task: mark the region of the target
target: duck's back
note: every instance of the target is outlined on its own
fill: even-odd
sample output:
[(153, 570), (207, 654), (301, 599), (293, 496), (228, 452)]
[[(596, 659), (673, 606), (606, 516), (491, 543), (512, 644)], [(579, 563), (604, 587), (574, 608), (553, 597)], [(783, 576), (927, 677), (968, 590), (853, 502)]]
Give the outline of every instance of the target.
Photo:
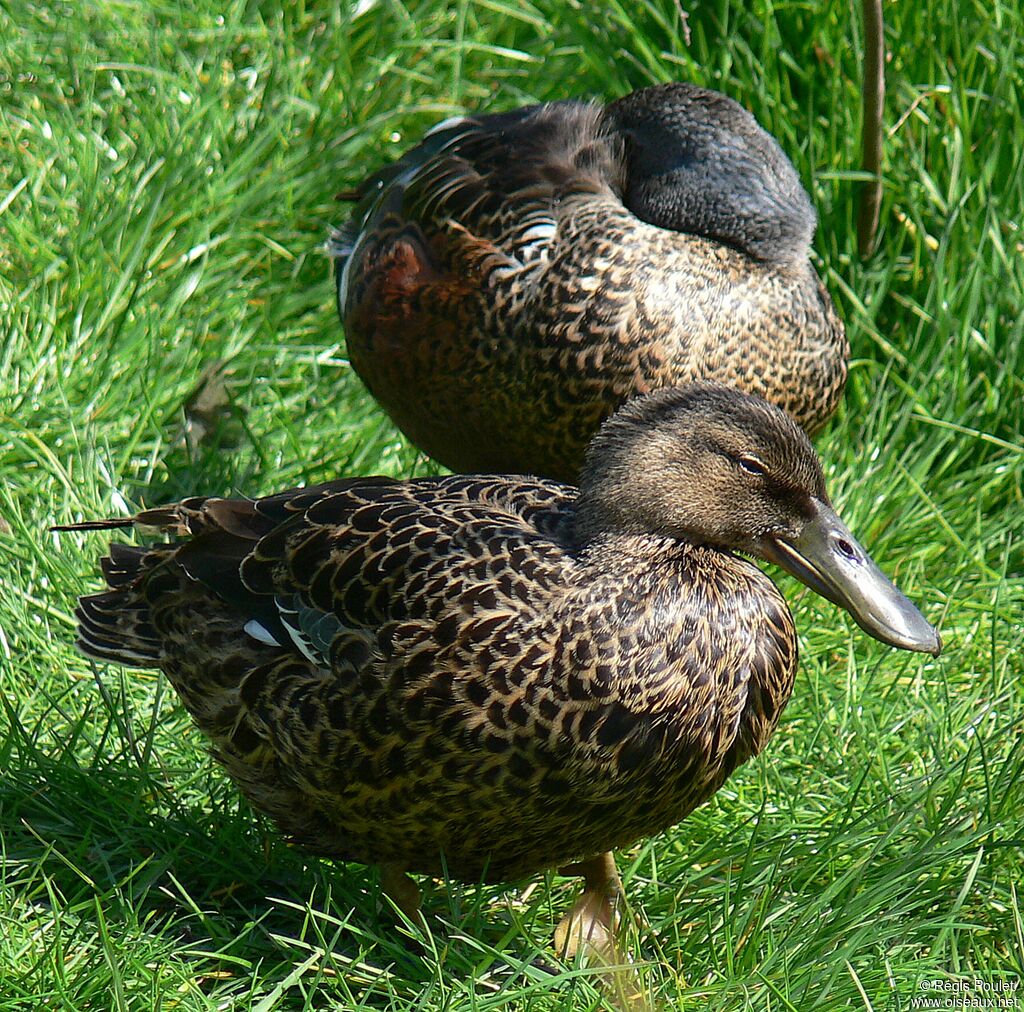
[(93, 656), (163, 669), (241, 790), (299, 843), (328, 856), (439, 873), (442, 859), (456, 877), (504, 879), (606, 850), (671, 825), (714, 792), (734, 767), (764, 746), (789, 695), (797, 655), (789, 612), (771, 582), (752, 565), (721, 552), (631, 538), (578, 552), (572, 545), (572, 491), (550, 482), (469, 477), (418, 480), (353, 479), (251, 502), (199, 499), (141, 514), (139, 519), (181, 539), (152, 549), (114, 546), (103, 568), (111, 589), (80, 603), (80, 643)]
[[(814, 214), (788, 160), (750, 116), (722, 95), (678, 85), (644, 90), (606, 108), (574, 101), (442, 123), (400, 161), (364, 182), (353, 220), (335, 236), (339, 304), (353, 366), (402, 430), (428, 453), (457, 470), (537, 473), (575, 481), (585, 444), (603, 419), (630, 396), (693, 379), (715, 378), (765, 396), (786, 408), (811, 432), (820, 427), (833, 411), (845, 380), (847, 347), (842, 326), (806, 255)], [(700, 124), (703, 143), (684, 147), (673, 156), (686, 177), (672, 180), (649, 151), (659, 149), (658, 104), (680, 90), (687, 103), (674, 124)], [(652, 188), (681, 194), (681, 204), (665, 212)], [(721, 137), (736, 136), (738, 157), (723, 157)]]

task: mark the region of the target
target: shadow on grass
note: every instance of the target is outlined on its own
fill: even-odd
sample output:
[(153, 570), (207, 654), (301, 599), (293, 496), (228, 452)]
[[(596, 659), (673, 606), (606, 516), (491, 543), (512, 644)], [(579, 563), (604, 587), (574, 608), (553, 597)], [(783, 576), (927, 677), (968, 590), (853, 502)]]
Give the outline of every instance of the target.
[[(66, 749), (50, 752), (14, 723), (8, 739), (4, 778), (0, 783), (0, 818), (7, 866), (38, 869), (57, 886), (59, 892), (70, 904), (87, 893), (133, 904), (137, 917), (142, 907), (159, 914), (180, 911), (182, 893), (199, 906), (216, 906), (226, 934), (252, 920), (253, 911), (269, 894), (292, 895), (301, 892), (304, 871), (301, 856), (269, 837), (254, 816), (238, 808), (209, 774), (191, 775), (182, 770), (165, 774), (155, 764), (140, 766), (126, 753), (83, 764)], [(193, 781), (184, 785), (194, 790), (203, 779), (210, 782), (210, 805), (204, 806), (177, 798), (172, 780), (178, 774)]]
[[(0, 758), (5, 774), (0, 783), (1, 888), (15, 903), (17, 916), (41, 924), (59, 923), (69, 952), (96, 933), (98, 909), (108, 930), (136, 938), (140, 934), (187, 957), (196, 978), (232, 977), (231, 988), (242, 986), (245, 966), (261, 988), (283, 983), (316, 951), (331, 981), (342, 975), (363, 994), (361, 1008), (388, 1008), (394, 987), (413, 994), (433, 986), (441, 974), (492, 993), (513, 978), (532, 989), (592, 988), (584, 970), (562, 975), (542, 943), (548, 932), (533, 923), (538, 914), (492, 906), (493, 890), (426, 884), (427, 939), (414, 943), (381, 896), (375, 872), (365, 866), (321, 861), (285, 844), (266, 821), (251, 811), (208, 758), (202, 769), (165, 768), (140, 723), (137, 738), (126, 743), (114, 713), (97, 737), (94, 719), (79, 717), (55, 747), (41, 722), (29, 730), (7, 706)], [(66, 698), (55, 702), (54, 711), (75, 712)], [(42, 972), (26, 965), (25, 975)]]

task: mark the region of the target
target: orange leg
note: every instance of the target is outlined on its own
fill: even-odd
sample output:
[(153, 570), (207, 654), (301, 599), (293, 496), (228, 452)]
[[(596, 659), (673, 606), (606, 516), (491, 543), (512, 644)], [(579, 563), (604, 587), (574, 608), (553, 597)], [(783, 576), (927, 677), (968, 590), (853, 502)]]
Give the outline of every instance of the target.
[(620, 929), (620, 914), (624, 912), (622, 887), (612, 853), (607, 853), (558, 869), (561, 875), (581, 875), (584, 879), (584, 890), (570, 911), (559, 924), (555, 933), (555, 949), (563, 958), (572, 959), (581, 951), (604, 967), (601, 977), (602, 985), (612, 1007), (619, 1012), (654, 1012), (658, 1007), (651, 999), (644, 983), (628, 956), (618, 946), (617, 939)]
[(572, 960), (583, 946), (586, 951), (596, 954), (605, 962), (618, 962), (615, 939), (622, 888), (612, 853), (606, 853), (559, 869), (559, 873), (565, 875), (581, 875), (584, 879), (584, 890), (570, 911), (560, 922), (555, 933), (555, 949), (561, 955)]

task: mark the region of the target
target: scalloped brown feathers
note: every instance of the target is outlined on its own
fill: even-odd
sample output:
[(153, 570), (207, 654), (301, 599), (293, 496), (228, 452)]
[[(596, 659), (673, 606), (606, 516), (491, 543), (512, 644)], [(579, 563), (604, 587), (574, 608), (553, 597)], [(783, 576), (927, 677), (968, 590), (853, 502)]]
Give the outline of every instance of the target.
[(809, 433), (818, 430), (835, 410), (846, 380), (848, 343), (830, 298), (807, 258), (815, 215), (795, 171), (778, 145), (744, 109), (723, 95), (684, 83), (644, 89), (606, 107), (572, 101), (444, 122), (398, 162), (364, 181), (352, 220), (331, 238), (337, 269), (338, 303), (353, 368), (411, 441), (454, 470), (537, 474), (576, 481), (584, 448), (605, 417), (631, 396), (693, 380), (714, 379), (764, 397), (790, 412)]
[(797, 655), (792, 621), (777, 588), (755, 566), (721, 551), (642, 534), (581, 546), (574, 542), (575, 490), (553, 482), (492, 477), (445, 477), (399, 482), (383, 478), (350, 479), (253, 501), (194, 499), (140, 514), (136, 521), (183, 539), (145, 549), (114, 545), (103, 567), (112, 590), (82, 599), (78, 614), (82, 650), (103, 659), (162, 667), (235, 783), (292, 838), (318, 854), (435, 873), (443, 866), (456, 878), (506, 880), (605, 851), (670, 826), (711, 795), (735, 767), (764, 746), (790, 693)]

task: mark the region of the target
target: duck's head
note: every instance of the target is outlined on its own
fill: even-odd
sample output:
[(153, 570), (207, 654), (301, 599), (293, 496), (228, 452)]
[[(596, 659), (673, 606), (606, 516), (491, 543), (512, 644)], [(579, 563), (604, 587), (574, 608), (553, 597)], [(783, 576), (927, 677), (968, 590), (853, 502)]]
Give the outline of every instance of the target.
[(819, 460), (807, 436), (786, 413), (761, 399), (718, 384), (701, 383), (665, 389), (629, 402), (607, 421), (588, 447), (577, 507), (577, 536), (583, 545), (610, 533), (656, 535), (748, 554), (778, 564), (819, 594), (847, 610), (866, 632), (889, 645), (936, 654), (942, 649), (939, 635), (901, 591), (887, 578), (841, 520), (829, 502)]
[(816, 221), (814, 210), (794, 168), (777, 142), (736, 102), (722, 94), (683, 82), (642, 89), (610, 105), (605, 113), (609, 127), (625, 140), (624, 203), (643, 220), (661, 227), (703, 236), (730, 245), (761, 261), (783, 264), (806, 260)]

